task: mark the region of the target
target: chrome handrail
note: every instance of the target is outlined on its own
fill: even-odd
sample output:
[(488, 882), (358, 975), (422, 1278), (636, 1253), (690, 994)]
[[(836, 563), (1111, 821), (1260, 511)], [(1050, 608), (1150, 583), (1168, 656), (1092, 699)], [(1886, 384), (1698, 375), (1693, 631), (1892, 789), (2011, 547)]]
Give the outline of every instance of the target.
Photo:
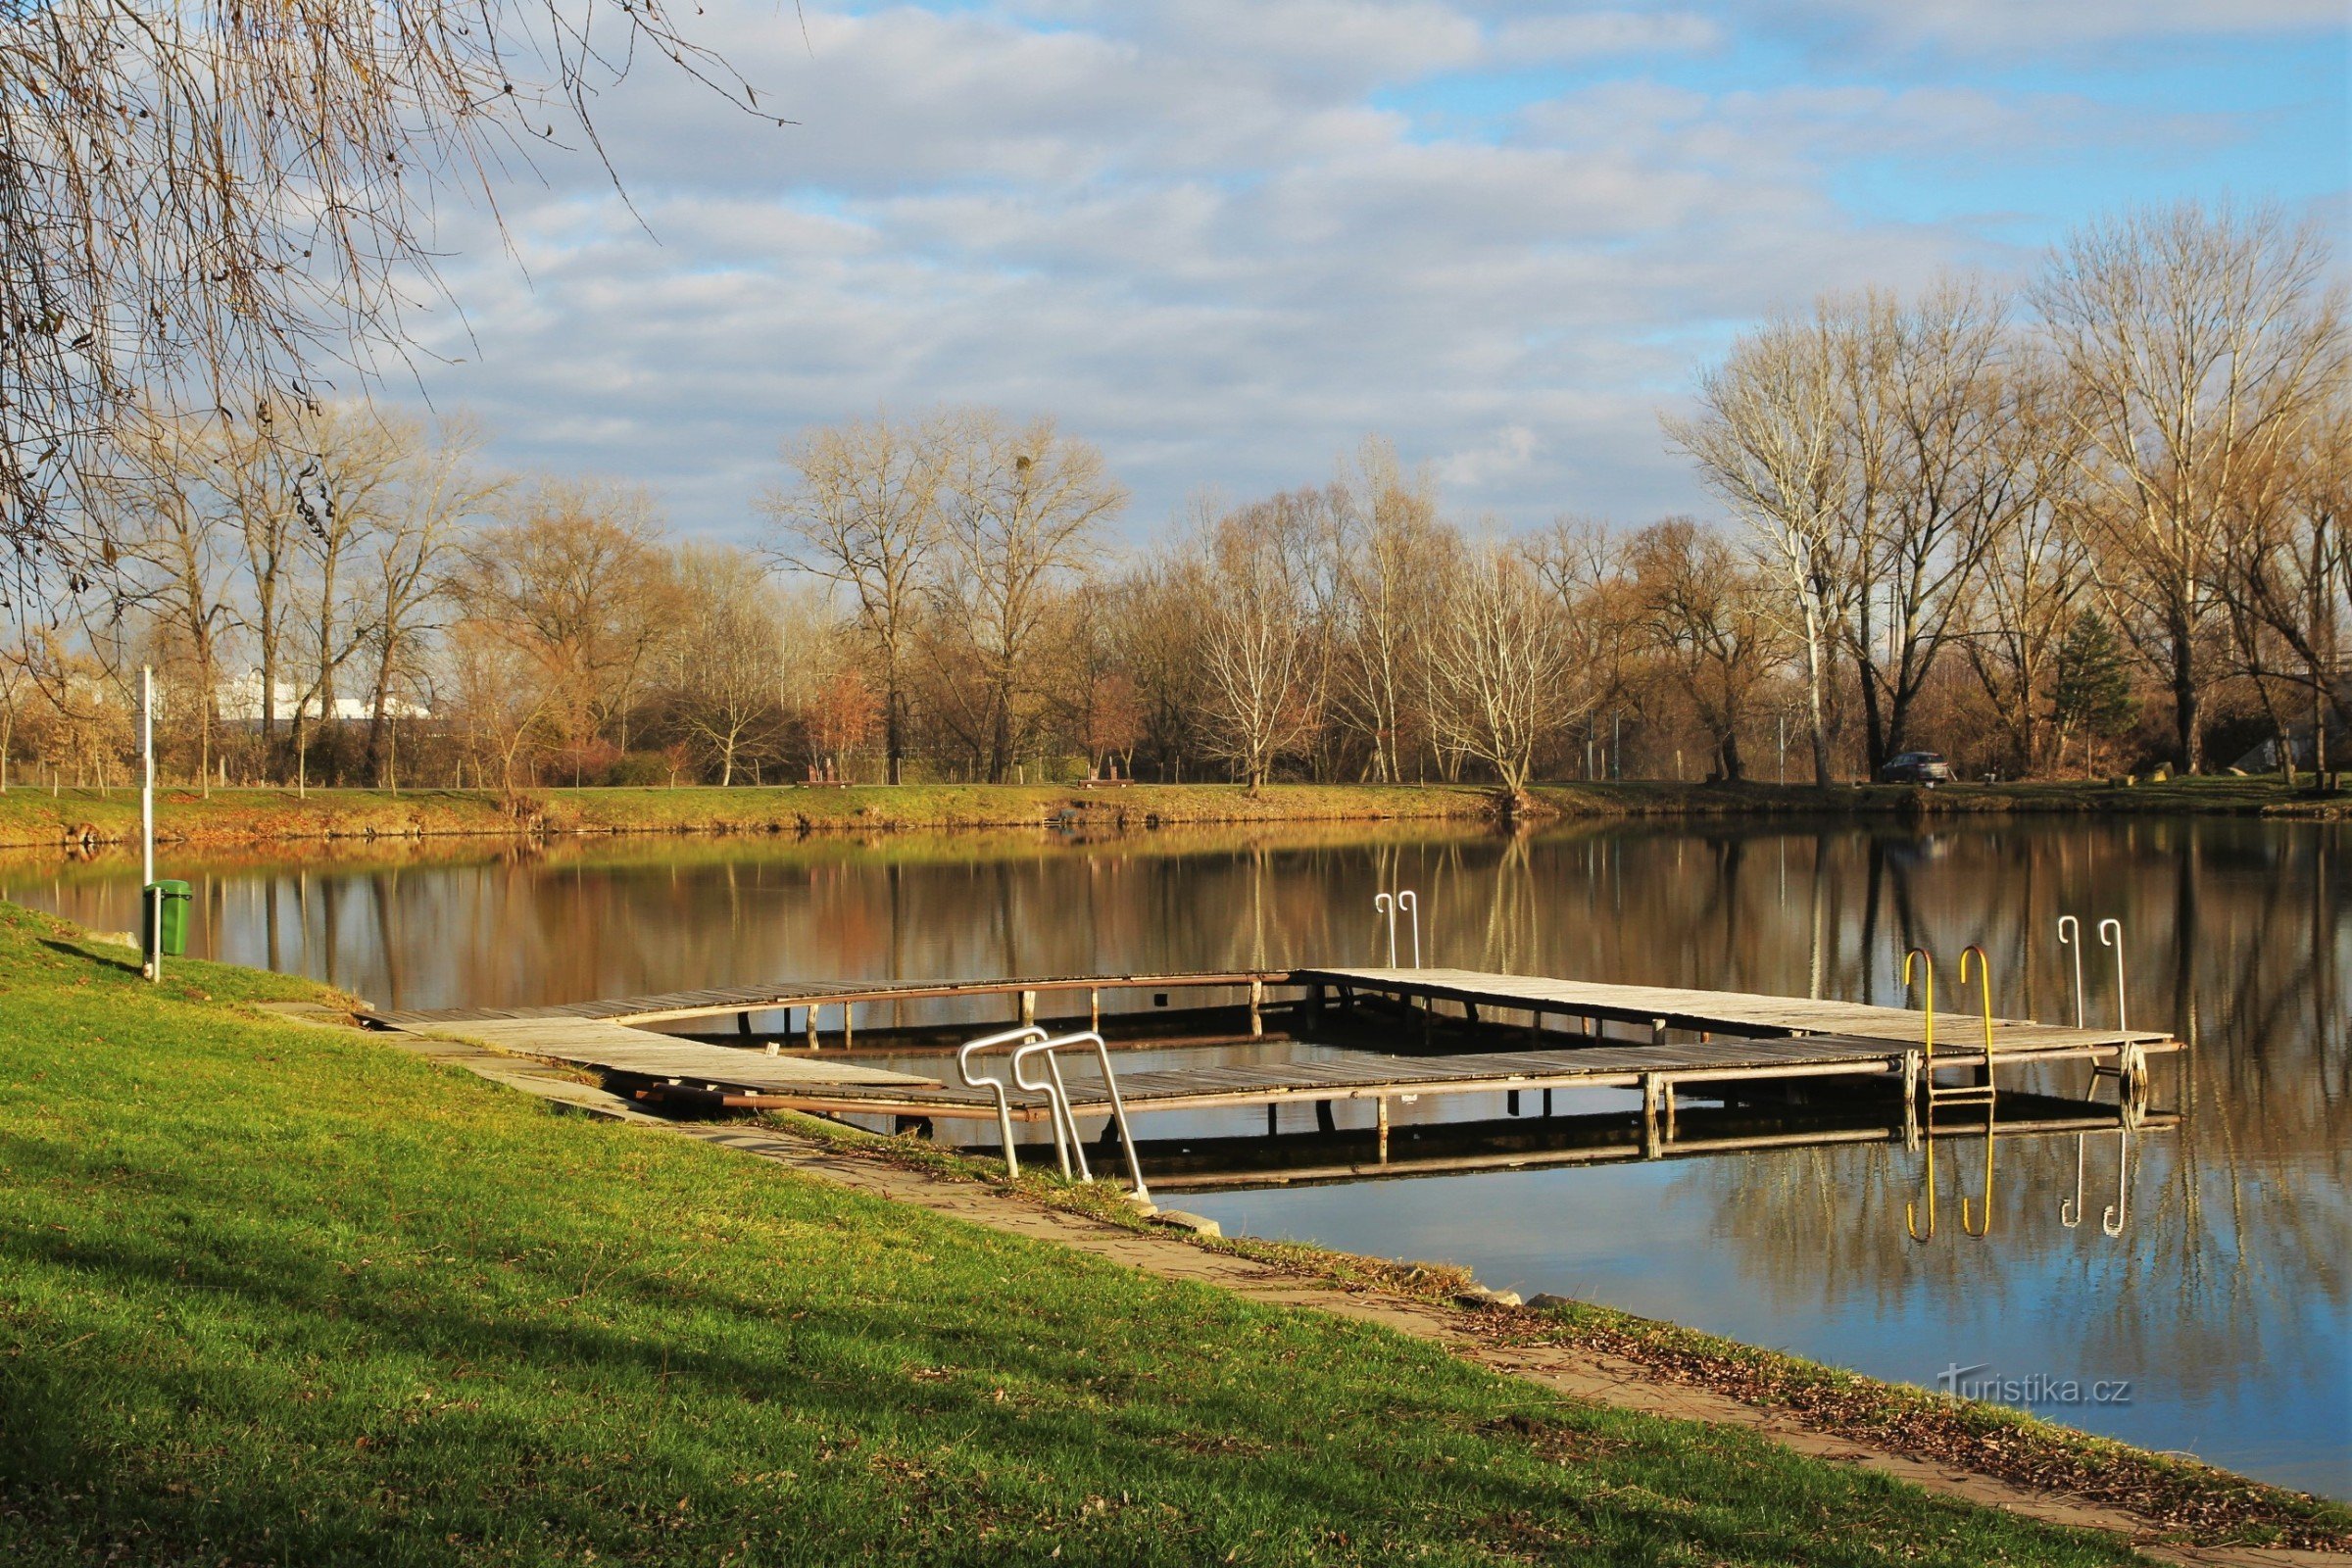
[(2072, 949), (2076, 1029), (2086, 1028), (2085, 997), (2082, 968), (2082, 930), (2079, 918), (2071, 914), (2059, 916), (2057, 924), (2057, 940), (2062, 949)]
[(1412, 941), (1413, 967), (1418, 970), (1422, 965), (1421, 942), (1418, 921), (1418, 896), (1413, 890), (1403, 890), (1398, 893), (1396, 900), (1397, 906), (1410, 911), (1410, 926)]
[[(1130, 1170), (1134, 1196), (1148, 1200), (1149, 1193), (1106, 1044), (1100, 1032), (1088, 1031), (1042, 1040), (1017, 1048), (1009, 1060), (1015, 1084), (1025, 1089), (1050, 1096), (1057, 1148), (1065, 1179), (1070, 1173), (1073, 1153), (1079, 1180), (1093, 1181), (1070, 1098), (1058, 1064), (1057, 1053), (1062, 1049), (1092, 1045), (1099, 1060), (1111, 1112)], [(1049, 1072), (1045, 1082), (1030, 1082), (1021, 1068), (1032, 1055), (1043, 1055)]]
[(2129, 1030), (2124, 954), (2122, 943), (2123, 932), (2120, 920), (2111, 917), (2101, 920), (2098, 929), (2101, 946), (2114, 948), (2116, 956), (2118, 1031), (2124, 1032)]
[(1928, 1123), (1923, 1152), (1925, 1166), (1923, 1194), (1926, 1200), (1927, 1224), (1924, 1233), (1918, 1225), (1918, 1200), (1907, 1200), (1905, 1212), (1906, 1231), (1914, 1242), (1925, 1243), (1933, 1239), (1936, 1224), (1934, 1123), (1934, 1027), (1936, 1010), (1933, 956), (1922, 948), (1911, 948), (1904, 953), (1901, 973), (1907, 1002), (1916, 960), (1926, 976), (1926, 992), (1920, 1080), (1915, 1089), (1922, 1092)]
[(980, 1052), (1004, 1046), (1046, 1038), (1046, 1031), (1033, 1024), (971, 1040), (958, 1049), (956, 1059), (958, 1074), (966, 1088), (987, 1087), (992, 1091), (999, 1119), (1003, 1154), (1008, 1177), (1018, 1177), (1018, 1169), (1008, 1100), (1009, 1085), (1002, 1078), (974, 1073), (969, 1064), (971, 1056)]
[[(1052, 1051), (1053, 1041), (1042, 1039), (1016, 1048), (1008, 1061), (1014, 1084), (1023, 1090), (1046, 1095), (1060, 1171), (1065, 1181), (1072, 1178), (1071, 1146), (1079, 1142), (1073, 1117), (1069, 1119), (1066, 1094), (1061, 1087), (1059, 1069)], [(1047, 1055), (1048, 1078), (1033, 1081), (1023, 1070), (1026, 1059), (1042, 1051)], [(1092, 1180), (1081, 1146), (1077, 1151), (1076, 1169), (1078, 1180)]]

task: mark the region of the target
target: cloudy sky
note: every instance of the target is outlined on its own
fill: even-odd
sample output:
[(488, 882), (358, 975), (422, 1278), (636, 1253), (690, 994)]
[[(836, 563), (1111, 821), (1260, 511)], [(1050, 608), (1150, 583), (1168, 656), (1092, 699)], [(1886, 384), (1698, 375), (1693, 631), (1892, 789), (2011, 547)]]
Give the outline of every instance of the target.
[(1530, 525), (1564, 511), (1633, 519), (1705, 505), (1656, 425), (1731, 334), (1774, 306), (1867, 282), (1908, 289), (1955, 266), (2019, 274), (2070, 224), (2124, 205), (2188, 196), (2275, 199), (2343, 234), (2348, 210), (2347, 29), (2341, 0), (1740, 0), (1658, 9), (1417, 0), (1088, 0), (845, 7), (778, 0), (709, 0), (691, 24), (798, 123), (764, 125), (668, 72), (644, 69), (605, 94), (597, 112), (628, 204), (590, 158), (555, 156), (500, 188), (504, 249), (476, 211), (445, 207), (446, 282), (465, 310), (427, 318), (421, 395), (482, 416), (503, 464), (645, 482), (681, 532), (750, 538), (755, 496), (781, 477), (778, 443), (808, 424), (956, 402), (1051, 415), (1102, 447), (1135, 495), (1124, 533), (1148, 537), (1203, 488), (1233, 499), (1318, 479), (1368, 431), (1436, 468), (1452, 511)]

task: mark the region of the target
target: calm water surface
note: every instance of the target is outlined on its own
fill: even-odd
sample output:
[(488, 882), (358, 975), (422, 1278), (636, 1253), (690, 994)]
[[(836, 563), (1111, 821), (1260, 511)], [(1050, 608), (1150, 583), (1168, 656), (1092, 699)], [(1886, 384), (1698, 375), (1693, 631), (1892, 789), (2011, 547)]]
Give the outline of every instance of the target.
[[(1029, 836), (643, 844), (396, 861), (228, 862), (171, 867), (197, 884), (200, 952), (328, 979), (388, 1006), (520, 1004), (789, 978), (925, 978), (1364, 961), (1372, 957), (1371, 895), (1385, 886), (1420, 891), (1429, 962), (1574, 977), (1895, 1001), (1898, 954), (1918, 942), (1949, 960), (1971, 940), (1991, 951), (2001, 1012), (2058, 1018), (2072, 1009), (2051, 933), (2060, 912), (2126, 923), (2132, 1022), (2170, 1026), (2194, 1048), (2156, 1075), (2155, 1103), (2185, 1111), (2184, 1126), (2132, 1139), (2127, 1227), (2111, 1239), (2098, 1222), (2117, 1182), (2117, 1139), (2090, 1140), (2088, 1223), (2061, 1225), (2076, 1172), (2073, 1138), (2001, 1142), (1992, 1237), (1972, 1241), (1951, 1223), (1926, 1248), (1904, 1240), (1902, 1204), (1919, 1191), (1918, 1156), (1885, 1145), (1202, 1195), (1183, 1200), (1233, 1229), (1472, 1266), (1489, 1285), (1578, 1296), (1930, 1387), (1939, 1374), (2130, 1385), (2125, 1401), (2034, 1406), (2050, 1417), (2340, 1496), (2352, 1495), (2352, 829), (2216, 819), (1966, 825), (1925, 834), (1846, 827), (1622, 827), (1521, 838), (1152, 836), (1086, 845)], [(105, 929), (132, 923), (135, 866), (104, 860), (0, 865), (5, 893)], [(1979, 1172), (1973, 1142), (1938, 1162), (1946, 1201)], [(2092, 949), (2091, 1019), (2113, 1018), (2115, 981)]]

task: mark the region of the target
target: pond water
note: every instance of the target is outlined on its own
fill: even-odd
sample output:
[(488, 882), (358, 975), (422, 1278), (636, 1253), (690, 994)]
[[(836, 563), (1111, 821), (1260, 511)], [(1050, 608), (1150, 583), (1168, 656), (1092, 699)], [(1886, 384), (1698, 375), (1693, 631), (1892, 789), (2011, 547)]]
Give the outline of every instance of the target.
[[(2125, 923), (2132, 1023), (2172, 1027), (2193, 1049), (2155, 1074), (2155, 1104), (2182, 1111), (2182, 1125), (2132, 1139), (2128, 1223), (2111, 1238), (2098, 1217), (2115, 1197), (2117, 1138), (2090, 1139), (2088, 1222), (2061, 1224), (2077, 1172), (2073, 1137), (2003, 1141), (1990, 1238), (1904, 1239), (1903, 1204), (1919, 1191), (1919, 1156), (1883, 1145), (1202, 1194), (1182, 1200), (1236, 1231), (1303, 1239), (1352, 1250), (1466, 1263), (1490, 1286), (1582, 1297), (1915, 1384), (2002, 1379), (2038, 1414), (2299, 1487), (2352, 1497), (2352, 828), (2218, 818), (1990, 821), (1916, 831), (1887, 824), (1610, 825), (1509, 838), (1409, 832), (1158, 833), (1086, 844), (1037, 834), (628, 842), (529, 851), (459, 846), (405, 858), (173, 862), (197, 887), (196, 949), (206, 956), (314, 974), (391, 1006), (521, 1004), (789, 979), (940, 978), (1372, 961), (1376, 890), (1416, 888), (1432, 964), (1899, 1003), (1898, 955), (1915, 942), (1949, 959), (1973, 940), (1991, 953), (2000, 1012), (2062, 1019), (2073, 1007), (2052, 931), (2061, 912)], [(0, 892), (106, 930), (133, 923), (135, 867), (119, 858), (0, 861)], [(1972, 1142), (1939, 1168), (1945, 1200), (1979, 1182)], [(2091, 948), (2091, 1021), (2113, 1018), (2114, 975)]]

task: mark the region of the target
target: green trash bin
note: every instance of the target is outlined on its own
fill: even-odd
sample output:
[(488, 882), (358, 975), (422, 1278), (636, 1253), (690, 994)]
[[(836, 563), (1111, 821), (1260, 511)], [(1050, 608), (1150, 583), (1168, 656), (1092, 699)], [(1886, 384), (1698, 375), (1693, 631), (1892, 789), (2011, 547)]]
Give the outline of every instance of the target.
[[(169, 956), (185, 956), (190, 903), (192, 899), (191, 884), (182, 880), (160, 880), (146, 885), (142, 910), (143, 952)], [(157, 923), (160, 918), (160, 942)]]

